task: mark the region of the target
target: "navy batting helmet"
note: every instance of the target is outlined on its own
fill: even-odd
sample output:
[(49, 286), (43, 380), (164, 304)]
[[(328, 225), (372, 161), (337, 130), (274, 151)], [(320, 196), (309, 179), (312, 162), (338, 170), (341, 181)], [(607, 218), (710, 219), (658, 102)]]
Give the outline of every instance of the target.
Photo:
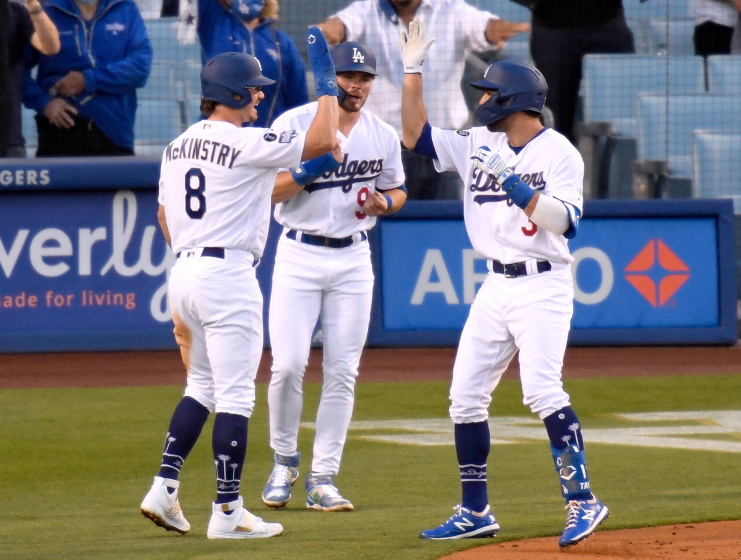
[[(262, 69), (258, 59), (248, 54), (231, 52), (219, 54), (206, 63), (201, 72), (202, 99), (214, 101), (234, 109), (242, 109), (251, 102), (251, 94), (247, 88), (273, 84), (275, 81), (262, 75)], [(241, 96), (241, 102), (235, 99), (234, 95)]]
[(521, 111), (533, 111), (541, 114), (546, 98), (548, 88), (545, 78), (539, 70), (533, 66), (528, 64), (509, 60), (501, 60), (490, 65), (482, 79), (469, 85), (477, 89), (492, 92), (491, 98), (477, 108), (475, 117), (484, 125), (493, 124), (514, 113)]
[(376, 59), (374, 53), (367, 45), (357, 42), (344, 42), (339, 44), (332, 50), (331, 55), (335, 68), (335, 73), (356, 71), (376, 75)]

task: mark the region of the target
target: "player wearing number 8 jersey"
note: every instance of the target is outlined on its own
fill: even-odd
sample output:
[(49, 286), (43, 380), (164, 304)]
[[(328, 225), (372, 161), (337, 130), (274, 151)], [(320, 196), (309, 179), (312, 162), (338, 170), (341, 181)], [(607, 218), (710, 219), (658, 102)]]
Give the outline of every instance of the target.
[(475, 115), (484, 126), (464, 131), (443, 130), (429, 125), (422, 100), (422, 63), (433, 40), (425, 38), (424, 25), (416, 19), (402, 38), (405, 73), (402, 103), (402, 120), (405, 146), (434, 159), (437, 171), (456, 170), (467, 186), (464, 198), (464, 222), (474, 249), (486, 258), (489, 272), (473, 303), (459, 342), (450, 392), (450, 408), (462, 486), (462, 503), (456, 514), (439, 527), (421, 532), (421, 539), (451, 539), (493, 536), (500, 530), (488, 504), (486, 465), (490, 443), (488, 416), (491, 394), (518, 349), (523, 401), (544, 422), (567, 510), (567, 524), (558, 544), (565, 548), (587, 537), (608, 516), (608, 509), (591, 493), (580, 426), (560, 377), (573, 308), (573, 284), (567, 240), (576, 236), (582, 205), (583, 161), (566, 137), (542, 126), (539, 120), (548, 89), (541, 72), (527, 64), (500, 60), (489, 67), (483, 79), (470, 85), (484, 92)]
[(207, 533), (209, 539), (265, 538), (282, 533), (281, 524), (264, 522), (245, 509), (239, 488), (247, 442), (247, 430), (255, 399), (254, 381), (263, 347), (262, 296), (254, 273), (265, 246), (270, 212), (270, 198), (278, 168), (298, 166), (301, 160), (319, 157), (335, 147), (338, 115), (336, 78), (326, 42), (318, 28), (310, 28), (307, 41), (319, 98), (317, 114), (307, 131), (242, 128), (243, 123), (256, 121), (262, 86), (273, 82), (263, 76), (257, 58), (241, 53), (225, 53), (212, 58), (201, 71), (202, 95), (201, 111), (210, 118), (195, 124), (167, 147), (162, 160), (159, 199), (159, 219), (164, 235), (178, 257), (169, 279), (169, 300), (175, 326), (175, 334), (188, 375), (185, 393), (171, 419), (159, 472), (141, 505), (141, 513), (166, 529), (186, 534), (191, 529), (181, 510), (178, 499), (179, 473), (211, 412), (216, 412), (212, 440), (217, 482), (216, 496)]
[[(268, 393), (271, 444), (276, 462), (262, 495), (265, 505), (277, 508), (285, 506), (291, 495), (291, 487), (298, 477), (299, 454), (297, 441), (302, 405), (302, 382), (309, 355), (312, 333), (320, 315), (323, 330), (324, 382), (317, 416), (312, 468), (305, 481), (308, 508), (325, 511), (352, 511), (353, 505), (334, 487), (354, 403), (354, 385), (370, 319), (373, 277), (366, 231), (373, 227), (378, 215), (397, 211), (407, 200), (398, 137), (394, 129), (363, 108), (375, 76), (375, 57), (368, 47), (359, 43), (341, 43), (332, 51), (340, 92), (340, 115), (338, 137), (342, 146), (332, 159), (329, 155), (278, 175), (273, 196), (276, 220), (285, 227), (277, 249), (269, 313), (269, 328), (273, 358), (272, 377)], [(314, 117), (318, 105), (311, 103), (283, 114), (274, 125), (304, 131)]]

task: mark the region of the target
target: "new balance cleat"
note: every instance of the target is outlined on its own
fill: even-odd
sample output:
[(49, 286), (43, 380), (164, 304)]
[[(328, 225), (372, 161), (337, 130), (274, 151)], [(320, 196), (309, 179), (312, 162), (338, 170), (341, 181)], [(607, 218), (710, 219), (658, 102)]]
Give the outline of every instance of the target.
[(500, 527), (493, 515), (488, 504), (482, 515), (474, 515), (472, 511), (460, 505), (454, 508), (457, 512), (444, 523), (435, 529), (424, 530), (420, 533), (419, 537), (423, 539), (442, 540), (454, 539), (494, 537), (498, 532)]
[(306, 508), (320, 511), (335, 512), (353, 511), (353, 504), (342, 496), (333, 484), (333, 475), (316, 475), (308, 474), (305, 480), (305, 486), (308, 494)]
[[(184, 534), (190, 531), (190, 524), (185, 518), (180, 507), (177, 492), (180, 483), (176, 480), (168, 479), (157, 476), (151, 488), (141, 504), (140, 511), (143, 515), (151, 520), (157, 525), (169, 531), (173, 531)], [(173, 493), (168, 492), (168, 488), (175, 489)]]
[(243, 500), (241, 495), (236, 501), (223, 504), (213, 503), (213, 512), (208, 526), (207, 535), (208, 539), (240, 539), (263, 538), (280, 535), (284, 529), (280, 523), (269, 523), (255, 516), (243, 507)]
[(274, 453), (275, 464), (261, 496), (263, 501), (268, 507), (279, 509), (285, 507), (291, 497), (291, 488), (299, 476), (299, 472), (298, 468), (301, 455), (299, 451), (295, 456), (285, 456)]
[(572, 545), (584, 539), (595, 531), (595, 530), (609, 515), (608, 508), (603, 505), (594, 495), (591, 500), (570, 500), (566, 507), (567, 513), (567, 521), (565, 529), (559, 541), (559, 545), (564, 548)]

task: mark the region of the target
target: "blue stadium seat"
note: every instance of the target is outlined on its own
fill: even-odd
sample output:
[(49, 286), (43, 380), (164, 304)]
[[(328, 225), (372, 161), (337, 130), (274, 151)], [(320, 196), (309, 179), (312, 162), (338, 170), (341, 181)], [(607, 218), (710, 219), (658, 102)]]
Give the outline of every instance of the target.
[(139, 99), (150, 98), (167, 98), (176, 96), (177, 90), (177, 85), (175, 75), (175, 67), (172, 62), (159, 60), (153, 60), (151, 72), (146, 85), (137, 92)]
[(640, 0), (623, 0), (623, 7), (625, 12), (626, 18), (638, 18), (642, 19), (671, 17), (678, 18), (686, 18), (691, 16), (691, 0), (647, 0), (643, 2)]
[(694, 54), (694, 46), (693, 39), (695, 23), (693, 19), (652, 18), (648, 21), (652, 53), (674, 56), (689, 56)]
[(700, 198), (733, 198), (736, 213), (741, 215), (741, 159), (739, 155), (739, 146), (741, 146), (741, 130), (731, 133), (703, 130), (695, 130), (693, 136), (693, 196)]
[(200, 74), (202, 67), (200, 60), (189, 59), (184, 61), (182, 68), (182, 81), (184, 85), (184, 97), (200, 97), (201, 93), (201, 89)]
[(530, 22), (531, 18), (531, 13), (529, 9), (521, 5), (515, 3), (510, 0), (479, 0), (470, 2), (479, 9), (488, 11), (502, 19), (517, 22)]
[(27, 151), (33, 147), (34, 153), (38, 142), (38, 138), (35, 117), (35, 111), (23, 107), (21, 112), (22, 130), (26, 145)]
[(584, 88), (584, 122), (611, 122), (615, 133), (623, 136), (636, 137), (636, 99), (639, 93), (649, 92), (666, 93), (668, 87), (670, 93), (700, 93), (704, 91), (704, 71), (702, 57), (662, 57), (643, 55), (588, 55), (583, 58), (584, 76), (582, 83)]
[(171, 98), (149, 99), (143, 99), (139, 100), (136, 116), (135, 127), (135, 151), (137, 155), (159, 155), (167, 144), (182, 133), (182, 123), (180, 102), (176, 97)]
[(706, 94), (666, 95), (640, 94), (638, 98), (638, 159), (668, 161), (669, 174), (680, 177), (692, 177), (692, 139), (695, 130), (704, 130), (733, 131), (741, 130), (741, 96)]
[(170, 17), (150, 20), (145, 20), (145, 24), (153, 49), (154, 60), (159, 60), (168, 61), (178, 66), (186, 59), (196, 59), (200, 60), (201, 55), (200, 50), (200, 44), (198, 40), (193, 44), (187, 45), (180, 45), (177, 40), (177, 18)]
[(707, 61), (708, 77), (708, 88), (711, 93), (738, 94), (741, 89), (741, 55), (714, 55), (708, 57)]

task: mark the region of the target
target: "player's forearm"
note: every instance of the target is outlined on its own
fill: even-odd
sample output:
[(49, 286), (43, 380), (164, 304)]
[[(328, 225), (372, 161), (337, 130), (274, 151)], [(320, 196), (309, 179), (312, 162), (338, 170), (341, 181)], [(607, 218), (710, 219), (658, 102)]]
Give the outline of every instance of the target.
[(391, 198), (392, 204), (390, 208), (384, 211), (384, 215), (392, 214), (398, 212), (406, 201), (407, 197), (407, 193), (400, 189), (392, 189), (383, 193)]
[(157, 217), (164, 237), (168, 245), (171, 246), (171, 236), (170, 238), (169, 230), (167, 225), (164, 206), (160, 204), (158, 208), (158, 212)]
[(271, 198), (271, 204), (276, 204), (288, 200), (303, 189), (303, 186), (296, 183), (290, 171), (279, 173), (276, 177), (274, 189)]
[(48, 56), (56, 54), (60, 51), (61, 45), (58, 31), (55, 25), (48, 16), (38, 1), (34, 0), (28, 0), (26, 3), (34, 27), (35, 33), (32, 35), (31, 42), (34, 47), (43, 54)]
[(339, 109), (336, 96), (324, 95), (318, 99), (318, 110), (310, 128), (307, 133), (305, 144), (302, 156), (302, 161), (313, 159), (326, 153), (332, 150), (334, 146), (338, 127), (339, 113)]
[(530, 220), (537, 225), (557, 235), (563, 235), (570, 228), (571, 224), (567, 210), (563, 203), (549, 196), (536, 192), (534, 196), (524, 211)]
[(409, 149), (413, 149), (420, 137), (425, 124), (428, 120), (422, 97), (422, 74), (405, 74), (404, 79), (402, 93), (402, 120), (403, 140), (404, 146)]

